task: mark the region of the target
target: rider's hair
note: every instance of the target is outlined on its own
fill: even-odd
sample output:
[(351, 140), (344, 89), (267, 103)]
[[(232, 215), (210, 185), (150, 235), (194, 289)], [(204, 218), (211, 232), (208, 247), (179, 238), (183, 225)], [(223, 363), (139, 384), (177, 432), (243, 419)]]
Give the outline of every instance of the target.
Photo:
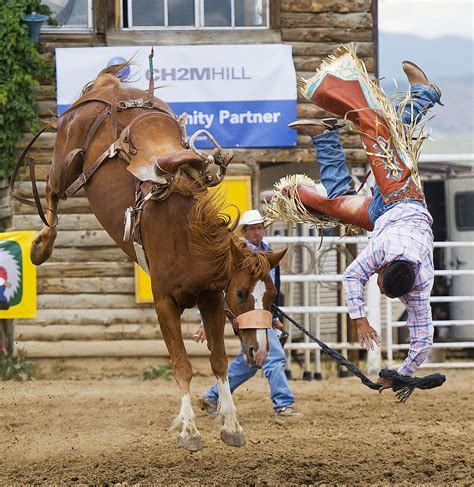
[(412, 264), (406, 261), (394, 261), (384, 268), (382, 272), (382, 280), (384, 292), (387, 296), (392, 298), (399, 297), (406, 294), (412, 290), (416, 276)]

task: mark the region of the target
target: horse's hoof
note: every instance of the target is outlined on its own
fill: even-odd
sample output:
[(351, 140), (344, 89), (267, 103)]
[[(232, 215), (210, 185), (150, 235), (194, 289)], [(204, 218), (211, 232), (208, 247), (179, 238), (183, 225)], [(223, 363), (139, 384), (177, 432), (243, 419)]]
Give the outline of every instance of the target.
[(202, 450), (202, 441), (200, 436), (188, 437), (183, 437), (179, 436), (178, 438), (178, 442), (179, 446), (189, 451), (198, 451)]
[(245, 436), (243, 432), (240, 432), (230, 433), (226, 431), (222, 430), (221, 429), (220, 436), (221, 439), (226, 445), (236, 447), (241, 447), (245, 445), (246, 443)]

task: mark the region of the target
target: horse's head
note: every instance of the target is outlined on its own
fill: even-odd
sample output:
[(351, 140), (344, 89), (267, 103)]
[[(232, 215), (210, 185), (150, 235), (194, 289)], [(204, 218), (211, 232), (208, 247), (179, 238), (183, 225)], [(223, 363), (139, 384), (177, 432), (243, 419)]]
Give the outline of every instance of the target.
[(254, 252), (242, 250), (232, 242), (231, 246), (233, 261), (233, 269), (226, 293), (226, 300), (231, 313), (227, 315), (231, 319), (234, 330), (241, 340), (245, 360), (253, 367), (261, 368), (268, 354), (269, 345), (267, 331), (272, 325), (271, 305), (276, 294), (276, 290), (270, 275), (270, 270), (276, 267), (285, 254), (287, 249), (274, 253)]

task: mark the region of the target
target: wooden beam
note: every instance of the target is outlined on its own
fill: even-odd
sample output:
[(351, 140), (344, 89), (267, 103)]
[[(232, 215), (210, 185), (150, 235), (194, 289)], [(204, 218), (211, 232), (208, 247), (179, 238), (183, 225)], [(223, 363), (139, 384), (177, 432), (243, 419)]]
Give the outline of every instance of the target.
[(311, 12), (315, 13), (322, 12), (336, 12), (340, 13), (359, 12), (367, 12), (370, 10), (371, 0), (282, 0), (282, 12)]
[[(99, 358), (106, 357), (169, 357), (164, 341), (160, 340), (131, 340), (89, 341), (64, 340), (56, 342), (28, 341), (23, 341), (15, 342), (15, 346), (17, 350), (23, 350), (29, 358), (74, 358), (95, 357)], [(188, 355), (192, 357), (201, 357), (209, 355), (209, 351), (205, 345), (201, 343), (197, 343), (192, 340), (184, 340), (184, 342)], [(226, 351), (231, 355), (237, 355), (240, 351), (241, 345), (238, 339), (233, 338), (226, 340)]]
[(342, 14), (338, 13), (282, 13), (282, 27), (287, 29), (294, 28), (312, 28), (321, 27), (335, 29), (347, 28), (354, 29), (372, 29), (373, 21), (371, 13), (363, 12), (358, 13), (346, 13)]

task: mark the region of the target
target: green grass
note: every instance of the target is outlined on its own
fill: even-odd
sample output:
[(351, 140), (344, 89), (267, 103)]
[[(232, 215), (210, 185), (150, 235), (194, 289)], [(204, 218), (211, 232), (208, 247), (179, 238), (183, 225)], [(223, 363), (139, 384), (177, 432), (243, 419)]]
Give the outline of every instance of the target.
[(0, 380), (5, 381), (10, 380), (21, 381), (25, 381), (34, 379), (36, 375), (36, 364), (32, 361), (27, 359), (23, 353), (18, 353), (18, 356), (8, 355), (10, 356), (0, 358)]
[(168, 365), (152, 365), (147, 367), (140, 377), (141, 380), (155, 380), (160, 379), (169, 380), (171, 376), (171, 367)]

